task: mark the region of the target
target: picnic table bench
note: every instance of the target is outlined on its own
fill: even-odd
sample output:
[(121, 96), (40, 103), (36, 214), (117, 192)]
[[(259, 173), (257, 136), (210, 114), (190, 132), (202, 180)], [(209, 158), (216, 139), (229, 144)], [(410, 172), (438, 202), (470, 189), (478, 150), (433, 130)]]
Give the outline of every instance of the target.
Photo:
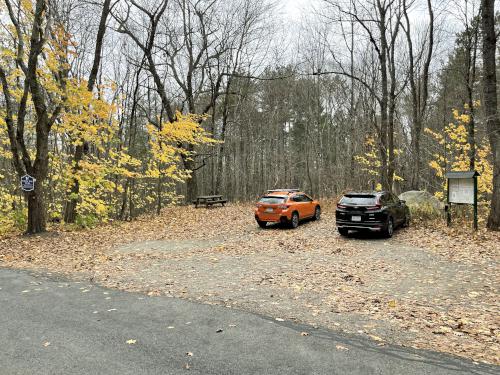
[(193, 203), (197, 209), (199, 205), (205, 205), (207, 208), (215, 204), (221, 204), (223, 207), (227, 200), (223, 199), (222, 195), (211, 195), (209, 196), (198, 196), (193, 202)]

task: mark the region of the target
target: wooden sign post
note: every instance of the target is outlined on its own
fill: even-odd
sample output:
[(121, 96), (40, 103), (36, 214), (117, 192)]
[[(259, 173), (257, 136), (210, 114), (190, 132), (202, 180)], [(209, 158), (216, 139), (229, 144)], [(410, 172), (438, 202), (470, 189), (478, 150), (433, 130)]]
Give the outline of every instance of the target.
[(458, 205), (466, 204), (473, 205), (474, 215), (474, 229), (478, 230), (477, 197), (477, 178), (480, 174), (476, 171), (452, 171), (447, 173), (446, 172), (447, 184), (447, 223), (449, 227), (451, 224), (451, 204), (460, 204)]

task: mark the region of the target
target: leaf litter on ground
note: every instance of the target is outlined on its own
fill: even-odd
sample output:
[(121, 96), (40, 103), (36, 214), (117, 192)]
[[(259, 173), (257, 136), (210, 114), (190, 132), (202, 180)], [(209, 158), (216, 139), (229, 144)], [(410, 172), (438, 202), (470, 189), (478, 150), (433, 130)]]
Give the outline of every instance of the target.
[[(0, 265), (63, 274), (81, 281), (91, 280), (104, 286), (154, 295), (163, 295), (242, 309), (276, 317), (278, 321), (293, 321), (355, 333), (360, 330), (376, 341), (449, 352), (479, 361), (500, 364), (499, 325), (497, 316), (500, 309), (498, 264), (500, 234), (482, 229), (476, 232), (458, 226), (450, 228), (439, 222), (399, 230), (391, 240), (356, 235), (344, 239), (335, 232), (334, 205), (323, 207), (322, 219), (318, 222), (305, 223), (295, 230), (276, 228), (261, 230), (255, 225), (251, 206), (235, 204), (224, 208), (196, 209), (189, 207), (168, 207), (157, 217), (140, 217), (130, 222), (116, 222), (93, 229), (76, 231), (56, 226), (48, 234), (33, 236), (9, 236), (0, 238)], [(371, 328), (364, 328), (369, 321)]]

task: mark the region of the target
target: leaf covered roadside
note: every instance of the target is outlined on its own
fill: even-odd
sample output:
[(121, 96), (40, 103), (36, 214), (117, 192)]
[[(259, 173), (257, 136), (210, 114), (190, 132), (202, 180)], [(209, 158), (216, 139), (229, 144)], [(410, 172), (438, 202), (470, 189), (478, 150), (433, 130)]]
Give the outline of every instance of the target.
[(93, 280), (109, 287), (143, 292), (149, 295), (168, 295), (248, 310), (282, 318), (370, 336), (381, 345), (392, 343), (449, 352), (476, 360), (499, 364), (499, 330), (497, 313), (500, 309), (498, 263), (500, 234), (482, 231), (476, 234), (460, 228), (432, 227), (414, 227), (398, 231), (392, 240), (362, 236), (345, 239), (336, 234), (333, 207), (325, 207), (322, 219), (318, 222), (305, 223), (296, 230), (274, 228), (262, 231), (255, 226), (250, 205), (231, 205), (225, 208), (197, 209), (189, 207), (166, 208), (159, 217), (115, 223), (90, 230), (70, 232), (56, 229), (42, 236), (23, 237), (13, 236), (0, 240), (0, 266), (45, 270)]

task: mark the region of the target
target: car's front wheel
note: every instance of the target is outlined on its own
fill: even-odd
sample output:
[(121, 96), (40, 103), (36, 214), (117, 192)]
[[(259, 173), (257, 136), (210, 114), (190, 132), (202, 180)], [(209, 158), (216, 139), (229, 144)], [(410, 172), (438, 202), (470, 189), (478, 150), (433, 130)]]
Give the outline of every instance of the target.
[(405, 218), (402, 225), (403, 228), (409, 227), (410, 223), (410, 215), (408, 212), (406, 215), (405, 213)]
[(298, 227), (299, 225), (299, 214), (297, 212), (293, 212), (290, 222), (290, 227), (294, 229)]
[(321, 215), (321, 210), (320, 206), (316, 206), (315, 211), (313, 218), (313, 220), (319, 220)]

